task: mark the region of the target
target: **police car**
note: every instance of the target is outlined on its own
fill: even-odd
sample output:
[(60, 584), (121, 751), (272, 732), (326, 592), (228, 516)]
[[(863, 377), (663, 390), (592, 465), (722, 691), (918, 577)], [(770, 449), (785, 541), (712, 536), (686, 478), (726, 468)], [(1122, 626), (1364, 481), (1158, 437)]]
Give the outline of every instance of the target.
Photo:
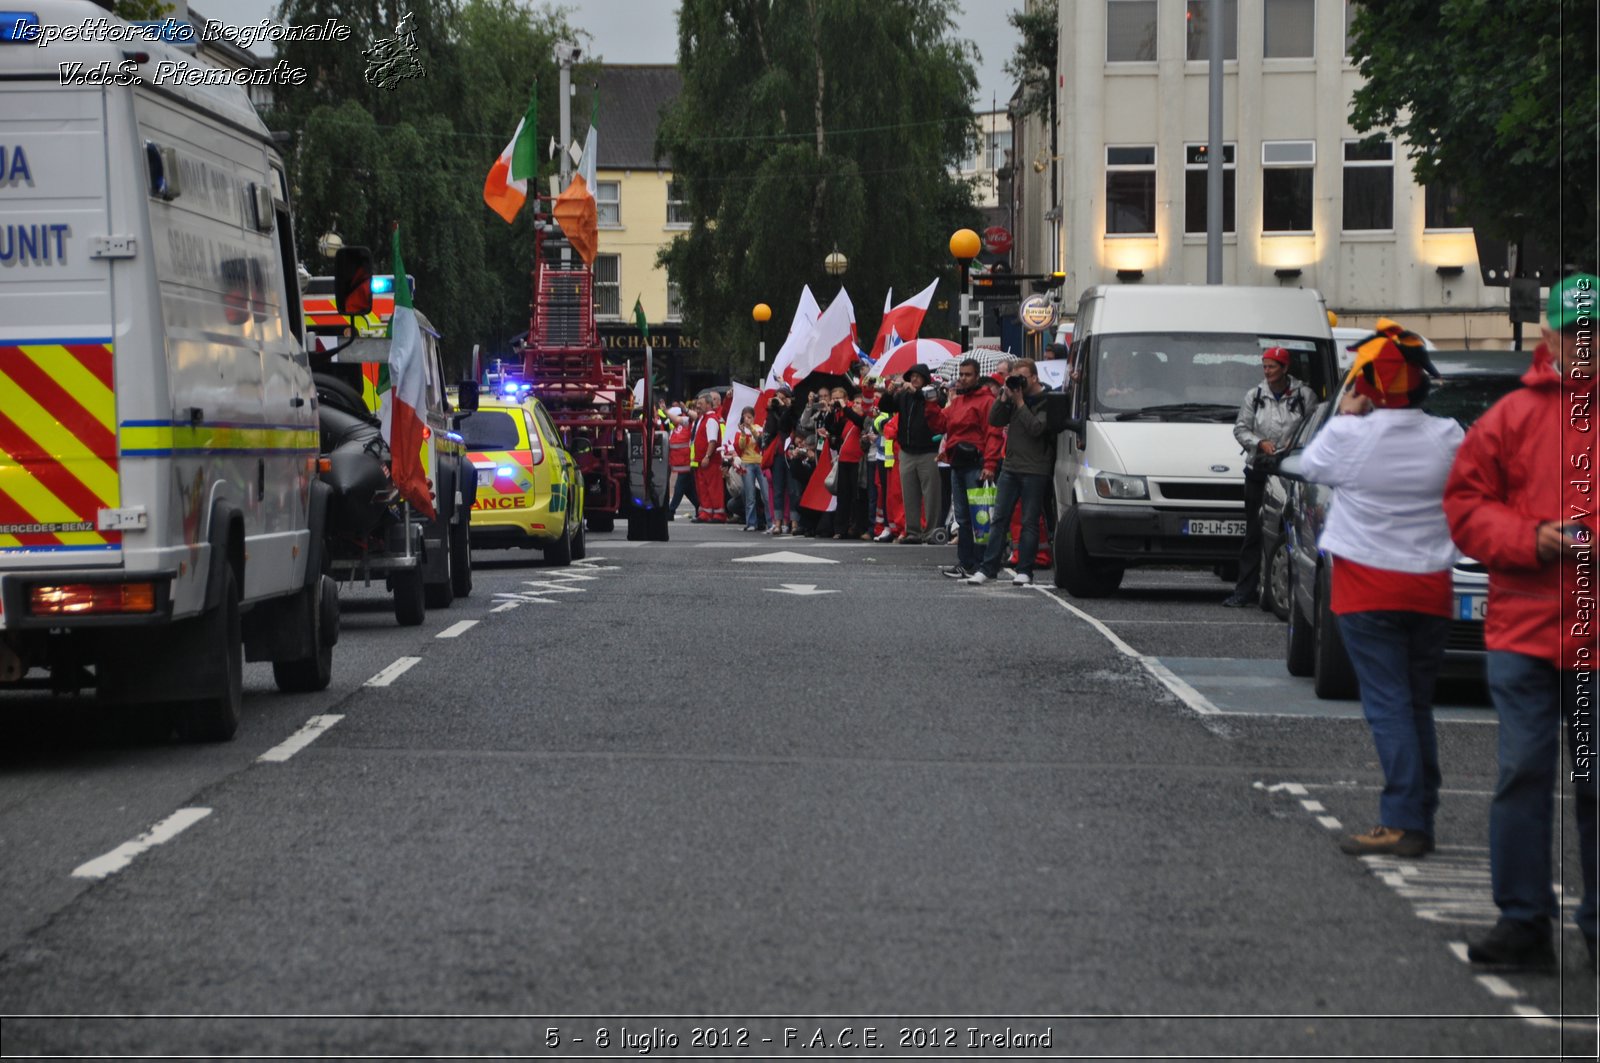
[(471, 534), (474, 548), (522, 547), (543, 549), (547, 562), (561, 566), (586, 556), (582, 478), (573, 456), (563, 449), (561, 435), (548, 413), (526, 384), (510, 384), (481, 400), (477, 411), (460, 417), (459, 431), (464, 438), (468, 459), (477, 471), (477, 495), (471, 513)]

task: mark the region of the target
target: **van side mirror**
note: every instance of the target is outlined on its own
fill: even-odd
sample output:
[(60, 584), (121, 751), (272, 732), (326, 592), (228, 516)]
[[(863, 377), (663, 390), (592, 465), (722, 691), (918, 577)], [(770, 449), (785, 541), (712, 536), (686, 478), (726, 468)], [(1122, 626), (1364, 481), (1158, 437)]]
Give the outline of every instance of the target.
[(470, 413), (478, 411), (480, 399), (479, 386), (476, 380), (463, 380), (458, 384), (457, 405), (458, 411)]
[(337, 312), (343, 316), (365, 316), (372, 312), (373, 305), (372, 282), (372, 255), (367, 247), (353, 246), (340, 248), (335, 254), (335, 291)]

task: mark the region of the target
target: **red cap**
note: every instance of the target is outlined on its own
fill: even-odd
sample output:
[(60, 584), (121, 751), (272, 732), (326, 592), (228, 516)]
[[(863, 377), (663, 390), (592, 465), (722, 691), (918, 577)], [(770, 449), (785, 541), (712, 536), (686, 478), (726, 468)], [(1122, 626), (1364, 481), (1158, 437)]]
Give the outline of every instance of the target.
[(1274, 346), (1263, 351), (1262, 358), (1271, 360), (1287, 367), (1290, 363), (1290, 354), (1286, 348), (1279, 346)]

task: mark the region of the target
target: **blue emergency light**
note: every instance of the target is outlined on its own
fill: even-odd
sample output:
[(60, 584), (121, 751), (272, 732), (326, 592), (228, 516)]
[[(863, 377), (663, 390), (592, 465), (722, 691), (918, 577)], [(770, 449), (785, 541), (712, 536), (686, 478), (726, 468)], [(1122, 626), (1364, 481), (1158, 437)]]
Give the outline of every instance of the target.
[(394, 291), (394, 284), (393, 277), (388, 275), (374, 275), (371, 284), (371, 289), (374, 294), (385, 294)]
[(38, 40), (41, 33), (38, 15), (34, 12), (16, 11), (0, 11), (0, 43), (32, 43)]
[(511, 477), (514, 473), (514, 469), (510, 466), (499, 466), (496, 471), (498, 476), (505, 477)]

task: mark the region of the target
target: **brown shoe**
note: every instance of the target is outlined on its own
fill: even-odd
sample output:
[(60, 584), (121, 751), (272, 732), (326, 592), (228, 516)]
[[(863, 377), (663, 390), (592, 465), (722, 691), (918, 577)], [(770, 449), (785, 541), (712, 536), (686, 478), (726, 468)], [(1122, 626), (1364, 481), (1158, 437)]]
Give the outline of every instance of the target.
[(1431, 849), (1431, 839), (1421, 831), (1407, 830), (1378, 826), (1365, 833), (1348, 835), (1340, 841), (1339, 847), (1342, 852), (1353, 855), (1391, 855), (1405, 857), (1420, 857)]

